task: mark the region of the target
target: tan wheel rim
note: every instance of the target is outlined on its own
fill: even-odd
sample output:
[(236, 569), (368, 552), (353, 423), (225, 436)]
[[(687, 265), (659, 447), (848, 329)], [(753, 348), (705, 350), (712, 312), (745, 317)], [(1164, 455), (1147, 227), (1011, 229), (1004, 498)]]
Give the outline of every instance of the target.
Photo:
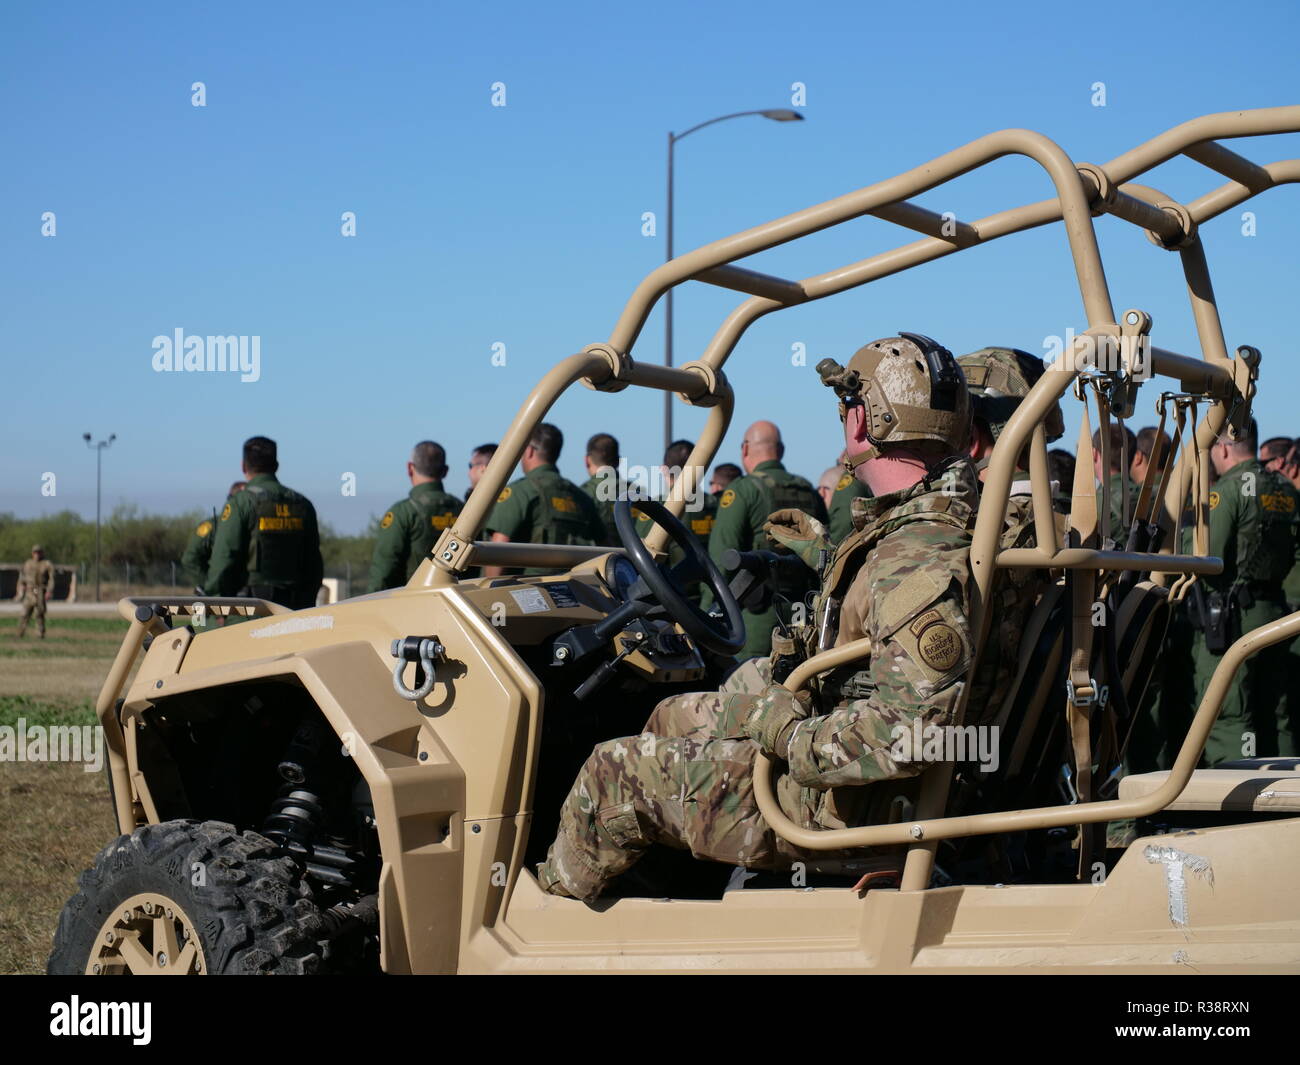
[(155, 893), (142, 893), (123, 901), (103, 924), (98, 933), (85, 969), (86, 975), (197, 975), (207, 973), (207, 961), (191, 920), (173, 900)]

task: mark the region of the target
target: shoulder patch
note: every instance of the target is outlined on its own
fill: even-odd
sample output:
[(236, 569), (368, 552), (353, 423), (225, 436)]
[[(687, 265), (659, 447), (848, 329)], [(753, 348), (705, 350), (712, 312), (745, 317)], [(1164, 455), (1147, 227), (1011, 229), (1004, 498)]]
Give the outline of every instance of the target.
[(945, 673), (953, 668), (960, 660), (963, 650), (962, 640), (955, 629), (942, 621), (933, 621), (922, 629), (918, 637), (918, 652), (923, 662), (931, 668), (941, 673)]
[(387, 529), (393, 524), (394, 518), (393, 512), (391, 510), (386, 512), (381, 521), (379, 526), (383, 529)]
[(196, 529), (196, 535), (202, 538), (208, 536), (213, 527), (211, 521), (204, 520)]
[(443, 514), (430, 515), (431, 526), (435, 529), (444, 530), (448, 528), (454, 523), (455, 515), (449, 511)]
[(509, 499), (512, 493), (512, 488), (509, 486), (505, 486), (497, 497), (497, 502), (504, 502)]
[(1209, 495), (1209, 507), (1211, 510), (1217, 508), (1220, 502), (1220, 493), (1216, 491), (1212, 491)]
[(836, 491), (841, 491), (847, 488), (852, 482), (854, 478), (852, 474), (846, 472), (840, 478), (836, 486)]
[(232, 510), (232, 506), (228, 501), (224, 506), (219, 519), (224, 522), (230, 517)]
[(733, 504), (736, 497), (736, 492), (732, 489), (728, 489), (723, 492), (718, 504), (722, 508), (726, 508)]

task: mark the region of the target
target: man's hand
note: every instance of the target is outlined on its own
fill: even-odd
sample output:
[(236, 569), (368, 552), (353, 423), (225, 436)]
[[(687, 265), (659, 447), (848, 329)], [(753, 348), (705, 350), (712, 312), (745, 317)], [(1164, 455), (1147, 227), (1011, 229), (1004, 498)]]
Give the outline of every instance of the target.
[(812, 696), (806, 691), (795, 694), (782, 685), (774, 684), (764, 689), (755, 702), (743, 727), (744, 732), (765, 752), (784, 759), (788, 752), (790, 736), (797, 724), (812, 714)]
[(815, 571), (820, 568), (823, 552), (833, 552), (825, 527), (821, 522), (800, 510), (790, 508), (773, 512), (764, 524), (763, 530), (773, 544), (788, 549), (800, 558), (807, 566)]

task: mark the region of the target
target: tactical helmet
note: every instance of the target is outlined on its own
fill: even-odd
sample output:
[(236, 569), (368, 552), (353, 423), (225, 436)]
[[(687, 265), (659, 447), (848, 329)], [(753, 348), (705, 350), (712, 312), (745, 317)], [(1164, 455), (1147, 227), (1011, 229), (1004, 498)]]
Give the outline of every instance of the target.
[[(1040, 358), (1019, 349), (1000, 347), (988, 347), (961, 357), (958, 361), (970, 391), (973, 415), (986, 423), (995, 443), (1013, 412), (1047, 369)], [(1064, 435), (1063, 415), (1058, 401), (1048, 412), (1045, 423), (1048, 442), (1054, 442)]]
[(829, 357), (816, 365), (823, 384), (834, 389), (840, 398), (840, 416), (843, 421), (850, 405), (862, 404), (866, 414), (868, 449), (847, 458), (844, 465), (850, 471), (879, 453), (880, 447), (918, 441), (936, 441), (955, 451), (964, 450), (969, 440), (971, 411), (969, 393), (959, 367), (950, 351), (924, 335), (904, 332), (896, 336), (873, 341), (855, 352), (846, 369)]

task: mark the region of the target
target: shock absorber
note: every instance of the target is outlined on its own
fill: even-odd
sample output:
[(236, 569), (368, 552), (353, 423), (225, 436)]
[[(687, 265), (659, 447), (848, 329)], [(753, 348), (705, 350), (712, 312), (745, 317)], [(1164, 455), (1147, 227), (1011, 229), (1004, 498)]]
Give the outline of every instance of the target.
[(277, 767), (279, 774), (286, 783), (274, 801), (262, 828), (262, 834), (277, 843), (299, 861), (305, 863), (312, 855), (313, 840), (323, 821), (324, 812), (318, 794), (305, 785), (325, 742), (325, 726), (315, 715), (307, 715), (302, 719)]

